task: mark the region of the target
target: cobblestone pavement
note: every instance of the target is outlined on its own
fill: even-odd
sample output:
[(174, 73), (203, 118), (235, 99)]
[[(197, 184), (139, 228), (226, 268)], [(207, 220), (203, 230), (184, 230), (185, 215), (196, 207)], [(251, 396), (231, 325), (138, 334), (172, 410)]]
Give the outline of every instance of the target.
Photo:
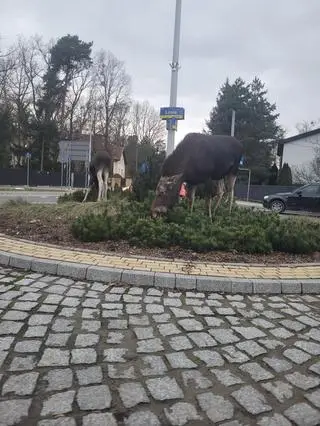
[(257, 295), (248, 296), (170, 291), (75, 281), (59, 277), (28, 274), (0, 268), (0, 425), (37, 425), (41, 426), (106, 425), (154, 426), (159, 425), (201, 425), (218, 424), (232, 426), (244, 425), (279, 426), (296, 425), (307, 426), (320, 425), (320, 296), (314, 295), (269, 296)]

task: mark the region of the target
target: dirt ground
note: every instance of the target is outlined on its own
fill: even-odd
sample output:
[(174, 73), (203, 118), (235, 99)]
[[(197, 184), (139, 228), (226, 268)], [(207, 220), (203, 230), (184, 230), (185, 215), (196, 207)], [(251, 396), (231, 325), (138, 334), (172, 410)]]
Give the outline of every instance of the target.
[(166, 249), (133, 247), (124, 241), (108, 241), (93, 243), (86, 243), (76, 240), (72, 235), (70, 229), (72, 221), (80, 215), (89, 212), (99, 212), (102, 204), (92, 203), (66, 203), (54, 205), (46, 205), (8, 202), (0, 207), (0, 233), (18, 238), (68, 247), (122, 255), (132, 255), (173, 259), (182, 259), (188, 261), (245, 263), (274, 264), (316, 262), (320, 262), (320, 252), (309, 255), (295, 255), (284, 253), (274, 253), (267, 255), (255, 255), (239, 253), (217, 251), (206, 253), (198, 253), (176, 247)]

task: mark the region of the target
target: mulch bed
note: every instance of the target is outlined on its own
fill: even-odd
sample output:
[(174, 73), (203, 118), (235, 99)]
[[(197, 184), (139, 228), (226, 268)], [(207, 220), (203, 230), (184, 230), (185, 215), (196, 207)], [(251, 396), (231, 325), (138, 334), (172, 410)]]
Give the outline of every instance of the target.
[(253, 263), (274, 265), (300, 263), (305, 263), (320, 262), (320, 251), (311, 255), (296, 255), (284, 253), (274, 253), (267, 255), (258, 255), (217, 251), (206, 253), (198, 253), (177, 247), (173, 247), (169, 249), (133, 247), (124, 241), (116, 242), (112, 241), (89, 243), (80, 242), (73, 237), (70, 231), (71, 220), (57, 215), (47, 216), (43, 219), (33, 218), (22, 218), (21, 209), (16, 210), (12, 209), (8, 211), (1, 209), (0, 214), (0, 233), (15, 237), (42, 243), (47, 243), (66, 247), (70, 247), (120, 255), (132, 255), (170, 259), (180, 259), (191, 262), (210, 262), (221, 263), (225, 262), (238, 263)]

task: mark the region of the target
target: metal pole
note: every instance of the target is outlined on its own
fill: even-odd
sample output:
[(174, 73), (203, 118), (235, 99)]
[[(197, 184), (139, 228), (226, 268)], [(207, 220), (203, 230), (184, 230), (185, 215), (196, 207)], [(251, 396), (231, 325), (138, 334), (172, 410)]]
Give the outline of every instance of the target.
[(63, 172), (64, 164), (65, 163), (61, 162), (61, 188), (63, 185)]
[(27, 157), (27, 187), (29, 187), (30, 169), (30, 163), (29, 154)]
[[(180, 37), (181, 11), (182, 0), (176, 0), (175, 18), (174, 35), (173, 50), (173, 54), (172, 63), (170, 64), (171, 70), (171, 76), (170, 99), (170, 107), (176, 107), (177, 101), (177, 89), (178, 81), (179, 59)], [(174, 149), (175, 141), (175, 131), (170, 128), (168, 131), (167, 145), (166, 156), (170, 155)]]
[(251, 180), (251, 169), (248, 169), (249, 174), (248, 175), (248, 181), (247, 196), (247, 201), (249, 201), (250, 190)]
[(44, 139), (42, 139), (41, 155), (41, 158), (40, 171), (43, 172), (44, 164)]
[(92, 121), (90, 116), (90, 125), (89, 142), (89, 148), (88, 159), (87, 176), (87, 185), (89, 188), (90, 182), (90, 167), (92, 156)]
[(234, 138), (235, 128), (235, 110), (232, 110), (232, 114), (231, 129), (231, 136), (233, 136)]
[(89, 152), (88, 158), (89, 166), (91, 162), (92, 150), (92, 128), (90, 127), (89, 143)]
[(69, 157), (69, 172), (68, 181), (69, 189), (71, 189), (71, 157)]
[(136, 175), (138, 171), (138, 139), (136, 142), (136, 150), (135, 155), (136, 153), (135, 158), (135, 163)]

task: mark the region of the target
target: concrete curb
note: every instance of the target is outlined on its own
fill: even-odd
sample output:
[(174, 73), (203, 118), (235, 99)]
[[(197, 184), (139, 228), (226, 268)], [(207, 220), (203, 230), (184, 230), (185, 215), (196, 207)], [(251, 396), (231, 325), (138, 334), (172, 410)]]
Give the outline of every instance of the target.
[(54, 275), (71, 278), (78, 280), (98, 281), (104, 283), (120, 283), (129, 285), (155, 287), (186, 290), (192, 290), (238, 294), (320, 294), (320, 279), (303, 279), (299, 280), (281, 279), (254, 279), (230, 278), (211, 276), (206, 276), (184, 275), (171, 273), (151, 272), (98, 266), (81, 263), (66, 262), (21, 255), (8, 252), (0, 251), (0, 266), (10, 266), (22, 270)]

